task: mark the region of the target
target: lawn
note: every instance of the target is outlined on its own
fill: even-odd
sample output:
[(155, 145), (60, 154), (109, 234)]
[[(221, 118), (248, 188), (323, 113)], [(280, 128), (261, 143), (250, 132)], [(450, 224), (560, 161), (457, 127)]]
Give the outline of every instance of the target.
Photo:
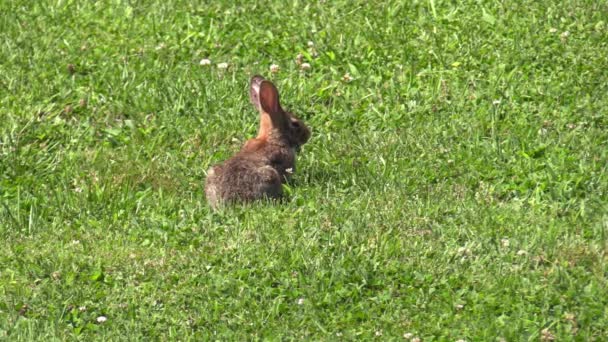
[[(494, 341), (607, 340), (608, 331), (608, 4), (603, 1), (341, 1), (296, 2), (86, 1), (0, 1), (0, 194), (0, 340), (329, 340)], [(259, 72), (277, 84), (284, 104), (311, 125), (313, 136), (298, 156), (298, 169), (282, 203), (255, 203), (210, 211), (203, 188), (207, 167), (231, 156), (257, 129), (258, 114), (248, 101), (248, 79)]]

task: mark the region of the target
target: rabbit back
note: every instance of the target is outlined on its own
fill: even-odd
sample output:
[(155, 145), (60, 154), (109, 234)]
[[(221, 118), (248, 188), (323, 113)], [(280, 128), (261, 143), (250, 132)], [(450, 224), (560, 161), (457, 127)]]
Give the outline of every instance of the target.
[(282, 181), (281, 176), (277, 170), (269, 164), (263, 160), (257, 159), (245, 154), (238, 154), (224, 163), (210, 168), (208, 172), (205, 188), (206, 197), (213, 207), (217, 207), (218, 203), (226, 203), (240, 201), (252, 201), (265, 198), (273, 199), (281, 197), (282, 193)]

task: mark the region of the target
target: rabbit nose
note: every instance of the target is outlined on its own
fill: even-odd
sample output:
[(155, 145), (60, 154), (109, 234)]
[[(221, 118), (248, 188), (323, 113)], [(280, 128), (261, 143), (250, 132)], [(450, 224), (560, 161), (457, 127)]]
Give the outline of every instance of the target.
[(303, 131), (302, 129), (301, 137), (302, 143), (306, 143), (309, 139), (311, 135), (311, 134), (310, 130), (306, 129), (304, 129)]

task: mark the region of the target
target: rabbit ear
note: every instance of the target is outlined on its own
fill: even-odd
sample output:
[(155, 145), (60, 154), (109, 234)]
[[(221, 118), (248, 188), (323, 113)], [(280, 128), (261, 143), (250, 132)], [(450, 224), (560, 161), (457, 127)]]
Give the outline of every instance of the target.
[(259, 99), (260, 109), (264, 112), (268, 113), (273, 119), (278, 118), (282, 112), (279, 99), (279, 94), (277, 89), (270, 81), (264, 80), (260, 83), (259, 92)]
[(264, 80), (263, 76), (255, 75), (251, 78), (250, 83), (249, 94), (251, 103), (257, 108), (255, 109), (261, 110), (259, 95), (260, 87), (260, 85)]

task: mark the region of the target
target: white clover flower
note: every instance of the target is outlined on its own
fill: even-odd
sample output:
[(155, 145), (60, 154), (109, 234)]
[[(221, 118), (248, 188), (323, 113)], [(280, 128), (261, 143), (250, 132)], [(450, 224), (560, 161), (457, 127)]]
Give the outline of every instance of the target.
[(403, 337), (406, 339), (411, 339), (413, 336), (413, 334), (411, 333), (404, 333)]
[(300, 298), (297, 300), (297, 304), (299, 305), (303, 305), (304, 303), (304, 298)]
[(501, 246), (505, 248), (509, 247), (510, 243), (509, 239), (505, 238), (501, 239)]
[(457, 254), (466, 255), (471, 255), (472, 253), (470, 249), (465, 247), (459, 247), (457, 251), (459, 253)]
[(297, 65), (301, 65), (303, 61), (304, 56), (300, 53), (296, 56), (296, 57), (295, 61)]
[(107, 317), (103, 316), (98, 316), (100, 317), (97, 317), (96, 321), (99, 323), (103, 323), (107, 321)]
[(202, 58), (199, 64), (202, 66), (212, 65), (211, 64), (211, 60), (204, 58), (203, 60)]
[(271, 74), (272, 73), (278, 73), (280, 70), (280, 66), (276, 64), (272, 64), (270, 67)]
[(227, 69), (229, 65), (227, 65), (229, 64), (224, 62), (222, 63), (217, 64), (217, 67), (220, 69)]
[(547, 328), (546, 328), (541, 331), (541, 335), (540, 340), (543, 341), (554, 341), (556, 338), (551, 331)]
[(343, 81), (346, 82), (351, 82), (353, 80), (352, 76), (348, 73), (346, 73), (342, 78)]
[(311, 69), (311, 65), (308, 63), (302, 63), (300, 66), (301, 70), (306, 71)]

